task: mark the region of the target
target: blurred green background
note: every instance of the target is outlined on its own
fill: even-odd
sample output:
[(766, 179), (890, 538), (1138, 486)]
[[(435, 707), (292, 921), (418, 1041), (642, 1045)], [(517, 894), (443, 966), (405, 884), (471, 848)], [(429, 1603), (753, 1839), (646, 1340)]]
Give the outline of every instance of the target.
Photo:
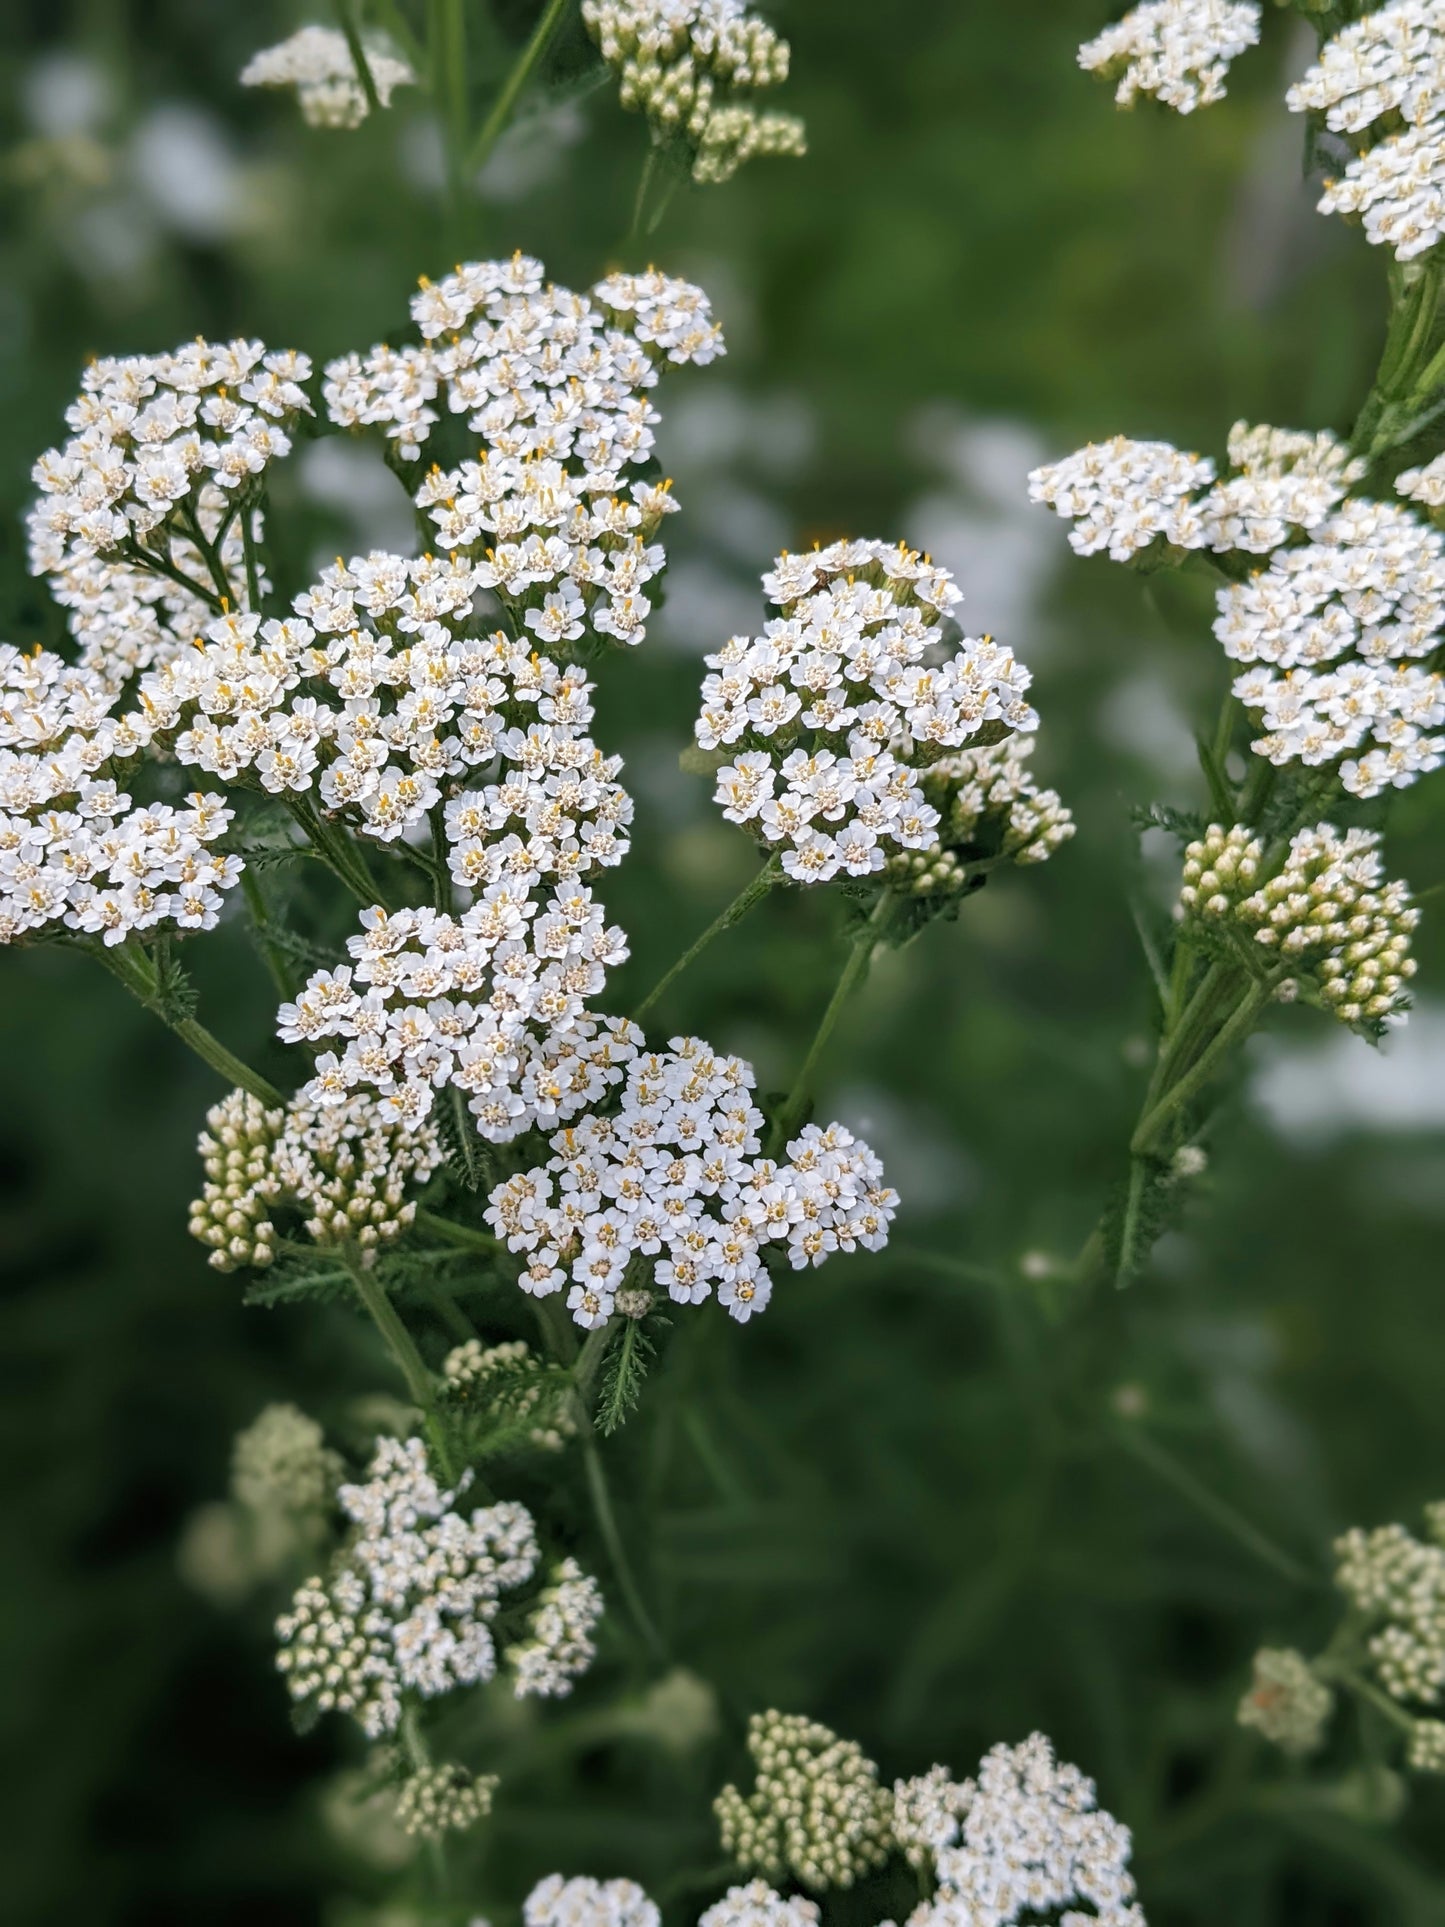
[[(1445, 1788), (1416, 1784), (1398, 1826), (1352, 1816), (1335, 1783), (1357, 1745), (1293, 1775), (1231, 1727), (1255, 1645), (1317, 1641), (1334, 1623), (1330, 1596), (1274, 1572), (1119, 1443), (1140, 1427), (1309, 1566), (1345, 1524), (1405, 1518), (1445, 1489), (1440, 1317), (1445, 960), (1438, 903), (1421, 931), (1418, 1012), (1383, 1054), (1296, 1009), (1275, 1016), (1210, 1143), (1212, 1167), (1189, 1218), (1134, 1289), (1056, 1322), (1036, 1274), (1080, 1244), (1115, 1173), (1138, 1096), (1150, 1005), (1127, 895), (1168, 889), (1161, 852), (1135, 853), (1128, 804), (1200, 801), (1189, 730), (1216, 708), (1225, 677), (1198, 591), (1071, 558), (1058, 525), (1023, 495), (1031, 463), (1118, 430), (1218, 450), (1236, 417), (1347, 428), (1379, 348), (1384, 272), (1360, 238), (1316, 217), (1281, 87), (1310, 44), (1284, 14), (1207, 114), (1119, 114), (1074, 63), (1104, 11), (1087, 0), (913, 0), (901, 8), (796, 0), (769, 10), (795, 47), (786, 105), (807, 117), (811, 154), (675, 200), (653, 244), (658, 262), (707, 286), (731, 343), (727, 360), (665, 387), (663, 449), (679, 493), (668, 604), (645, 649), (608, 669), (598, 735), (625, 754), (640, 810), (633, 855), (604, 890), (634, 945), (618, 1005), (630, 1003), (749, 873), (752, 856), (676, 762), (693, 720), (701, 651), (759, 616), (758, 574), (778, 548), (849, 532), (923, 543), (961, 574), (969, 627), (995, 630), (1036, 669), (1040, 771), (1076, 810), (1080, 835), (1045, 869), (1006, 876), (875, 973), (828, 1060), (820, 1099), (875, 1140), (904, 1199), (896, 1253), (803, 1278), (754, 1326), (688, 1319), (614, 1459), (625, 1519), (681, 1660), (736, 1707), (801, 1709), (858, 1738), (891, 1777), (1045, 1728), (1136, 1831), (1140, 1892), (1154, 1927), (1422, 1927), (1445, 1919)], [(175, 1549), (192, 1508), (224, 1490), (230, 1437), (268, 1398), (291, 1397), (329, 1421), (387, 1376), (365, 1333), (339, 1310), (247, 1311), (184, 1233), (210, 1076), (82, 961), (36, 952), (3, 960), (0, 1202), (8, 1510), (2, 1545), (7, 1796), (0, 1914), (20, 1923), (313, 1923), (382, 1890), (316, 1823), (316, 1787), (348, 1749), (333, 1727), (295, 1739), (269, 1658), (267, 1601), (231, 1616), (182, 1584)], [(302, 20), (282, 2), (11, 0), (4, 27), (0, 274), (0, 632), (23, 644), (59, 633), (17, 539), (31, 460), (55, 439), (84, 357), (246, 332), (323, 357), (395, 330), (416, 275), (448, 266), (433, 138), (413, 103), (346, 136), (302, 128), (289, 101), (237, 88), (244, 58)], [(476, 1904), (500, 1921), (542, 1871), (632, 1873), (691, 1920), (682, 1878), (718, 1858), (705, 1803), (737, 1757), (726, 1736), (674, 1767), (644, 1746), (589, 1746), (582, 1732), (504, 1794)], [(618, 259), (645, 139), (608, 89), (527, 119), (492, 160), (460, 241), (472, 257), (523, 247), (576, 286)], [(836, 904), (775, 899), (671, 992), (662, 1015), (756, 1061), (764, 1090), (786, 1081), (831, 982)], [(379, 462), (325, 445), (292, 464), (284, 545), (298, 584), (310, 556), (407, 537), (406, 503)], [(269, 1050), (270, 996), (242, 931), (192, 951), (212, 1026), (256, 1061)], [(1445, 779), (1401, 797), (1390, 826), (1391, 867), (1424, 887), (1445, 877)], [(535, 9), (500, 0), (496, 73)], [(575, 21), (555, 53), (561, 74), (589, 61)], [(856, 1897), (834, 1919), (876, 1919)]]

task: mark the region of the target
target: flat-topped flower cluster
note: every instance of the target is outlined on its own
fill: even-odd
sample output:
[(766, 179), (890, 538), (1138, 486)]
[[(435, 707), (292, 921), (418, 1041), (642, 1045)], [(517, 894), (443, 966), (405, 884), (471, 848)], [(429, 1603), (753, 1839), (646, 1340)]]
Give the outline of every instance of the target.
[[(303, 119), (311, 126), (349, 131), (360, 125), (370, 113), (370, 102), (346, 36), (337, 29), (312, 25), (301, 28), (282, 42), (257, 52), (240, 72), (241, 86), (295, 90)], [(417, 74), (383, 37), (367, 33), (360, 44), (379, 107), (387, 108), (397, 88), (416, 84)]]
[(1227, 72), (1232, 61), (1259, 40), (1261, 9), (1255, 0), (1145, 0), (1078, 50), (1079, 65), (1116, 84), (1116, 102), (1131, 107), (1140, 97), (1151, 97), (1185, 115), (1224, 96)]
[(778, 847), (784, 871), (801, 882), (826, 882), (839, 874), (868, 878), (896, 852), (933, 848), (941, 819), (921, 789), (921, 770), (963, 745), (1037, 727), (1037, 716), (1024, 697), (1030, 677), (1009, 651), (988, 638), (968, 639), (948, 654), (945, 621), (961, 598), (950, 573), (908, 549), (874, 541), (849, 541), (807, 554), (781, 556), (763, 580), (764, 593), (782, 612), (755, 638), (737, 636), (709, 657), (695, 739), (703, 750), (742, 751), (718, 770), (716, 797), (727, 819), (747, 827), (765, 847)]
[(765, 1308), (773, 1289), (765, 1260), (772, 1248), (795, 1269), (821, 1263), (832, 1251), (881, 1248), (898, 1201), (873, 1153), (842, 1127), (809, 1125), (787, 1145), (785, 1162), (762, 1155), (764, 1118), (752, 1101), (753, 1073), (741, 1059), (717, 1054), (698, 1038), (675, 1038), (666, 1052), (644, 1053), (629, 1033), (616, 1033), (609, 1076), (622, 1085), (614, 1104), (553, 1135), (548, 1163), (518, 1174), (493, 1189), (486, 1216), (498, 1236), (528, 1260), (519, 1282), (536, 1297), (567, 1289), (567, 1305), (577, 1323), (588, 1328), (606, 1324), (624, 1291), (660, 1289), (678, 1304), (697, 1304), (713, 1295), (740, 1322)]

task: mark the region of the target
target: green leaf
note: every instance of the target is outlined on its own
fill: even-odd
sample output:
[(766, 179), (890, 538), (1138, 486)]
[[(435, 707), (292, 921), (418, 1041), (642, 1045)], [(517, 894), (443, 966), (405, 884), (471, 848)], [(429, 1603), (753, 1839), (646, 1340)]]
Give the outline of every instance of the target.
[(244, 1294), (243, 1303), (256, 1306), (269, 1306), (309, 1299), (332, 1299), (348, 1296), (352, 1287), (351, 1275), (342, 1268), (313, 1269), (276, 1267), (265, 1274), (264, 1281), (251, 1285)]
[(613, 1435), (637, 1407), (648, 1370), (657, 1352), (657, 1346), (647, 1326), (665, 1330), (670, 1320), (652, 1315), (647, 1320), (625, 1319), (618, 1338), (610, 1348), (603, 1367), (595, 1415), (596, 1428), (605, 1436)]

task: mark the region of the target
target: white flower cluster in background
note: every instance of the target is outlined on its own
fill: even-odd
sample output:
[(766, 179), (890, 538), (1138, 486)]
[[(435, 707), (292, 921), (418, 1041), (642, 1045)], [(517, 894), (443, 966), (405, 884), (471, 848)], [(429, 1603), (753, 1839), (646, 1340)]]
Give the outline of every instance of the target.
[[(995, 1745), (980, 1764), (977, 1776), (945, 1791), (939, 1768), (927, 1783), (911, 1782), (910, 1814), (928, 1814), (921, 1833), (915, 1826), (911, 1839), (920, 1844), (925, 1833), (937, 1880), (937, 1892), (910, 1915), (908, 1927), (1005, 1927), (1063, 1908), (1062, 1927), (1145, 1927), (1129, 1865), (1132, 1844), (1129, 1830), (1097, 1806), (1094, 1783), (1073, 1766), (1056, 1761), (1049, 1739), (1037, 1732), (1017, 1746)], [(917, 1788), (929, 1784), (929, 1798), (920, 1801)]]
[(509, 880), (529, 889), (543, 879), (568, 881), (621, 860), (632, 803), (615, 779), (621, 760), (604, 758), (589, 736), (592, 685), (581, 673), (503, 633), (467, 634), (477, 574), (466, 564), (376, 553), (335, 565), (296, 600), (296, 615), (284, 621), (236, 613), (211, 621), (194, 647), (144, 678), (141, 697), (154, 728), (167, 731), (177, 757), (229, 782), (250, 770), (271, 794), (314, 794), (323, 809), (382, 842), (412, 832), (445, 798), (448, 862), (455, 882), (472, 890)]
[[(453, 1348), (443, 1361), (443, 1387), (450, 1398), (460, 1405), (483, 1404), (504, 1400), (507, 1415), (520, 1425), (546, 1401), (545, 1368), (524, 1340), (505, 1341), (488, 1347), (474, 1337)], [(544, 1451), (560, 1451), (575, 1433), (577, 1423), (566, 1405), (527, 1430), (528, 1443)]]
[(509, 1178), (491, 1192), (486, 1219), (511, 1250), (529, 1255), (519, 1283), (534, 1296), (546, 1296), (568, 1287), (567, 1305), (577, 1323), (590, 1329), (607, 1323), (624, 1288), (653, 1282), (679, 1304), (698, 1304), (712, 1295), (740, 1322), (765, 1308), (772, 1291), (764, 1254), (774, 1245), (794, 1268), (820, 1264), (833, 1250), (881, 1249), (897, 1203), (874, 1154), (841, 1126), (808, 1126), (787, 1145), (786, 1163), (760, 1156), (764, 1119), (751, 1100), (754, 1073), (741, 1059), (717, 1055), (700, 1039), (679, 1037), (666, 1052), (643, 1053), (630, 1040), (613, 1053), (627, 1075), (615, 1111), (591, 1111), (578, 1124), (555, 1134), (548, 1163)]
[(1404, 470), (1395, 479), (1395, 490), (1400, 496), (1419, 502), (1432, 510), (1445, 508), (1445, 455), (1441, 455), (1425, 465)]
[(218, 795), (193, 792), (180, 804), (142, 804), (119, 787), (149, 742), (153, 724), (143, 710), (117, 717), (115, 686), (97, 669), (80, 667), (39, 646), (30, 653), (0, 644), (0, 943), (61, 930), (118, 944), (134, 933), (158, 929), (207, 930), (218, 923), (223, 894), (240, 879), (242, 861), (210, 848), (224, 836), (235, 814)]
[(189, 1230), (210, 1249), (210, 1265), (225, 1272), (242, 1265), (263, 1268), (275, 1259), (278, 1233), (272, 1215), (287, 1207), (303, 1216), (307, 1235), (318, 1244), (352, 1243), (364, 1251), (395, 1237), (414, 1220), (416, 1204), (405, 1197), (408, 1187), (425, 1183), (442, 1160), (435, 1128), (426, 1120), (406, 1121), (366, 1094), (320, 1110), (295, 1101), (285, 1109), (268, 1109), (252, 1094), (237, 1089), (210, 1109), (198, 1144), (207, 1177), (202, 1194), (190, 1207)]
[[(294, 88), (304, 120), (314, 127), (348, 130), (359, 126), (367, 117), (371, 107), (346, 36), (340, 30), (312, 25), (302, 28), (282, 42), (257, 52), (242, 70), (239, 83), (247, 87)], [(363, 37), (364, 55), (380, 107), (388, 108), (396, 88), (416, 84), (416, 74), (385, 40), (370, 34)]]
[(437, 1090), (451, 1084), (464, 1094), (482, 1136), (505, 1142), (533, 1124), (572, 1116), (589, 1101), (595, 1074), (605, 1078), (613, 1034), (583, 1019), (583, 1002), (602, 988), (607, 970), (628, 954), (620, 929), (606, 926), (602, 909), (585, 887), (574, 886), (535, 898), (525, 885), (503, 882), (490, 886), (460, 918), (425, 909), (363, 911), (361, 932), (347, 941), (354, 965), (314, 973), (297, 997), (278, 1011), (278, 1033), (286, 1042), (342, 1041), (344, 1049), (321, 1054), (299, 1101), (323, 1107), (344, 1102), (354, 1090), (371, 1090), (398, 1116), (414, 1122), (428, 1115)]
[(1249, 666), (1232, 689), (1267, 732), (1252, 747), (1277, 765), (1297, 761), (1313, 767), (1338, 761), (1344, 788), (1363, 798), (1409, 784), (1445, 756), (1445, 737), (1434, 733), (1445, 720), (1445, 679), (1425, 662), (1437, 650), (1445, 620), (1445, 539), (1399, 505), (1351, 500), (1317, 527), (1309, 544), (1277, 550), (1267, 570), (1219, 590), (1215, 633), (1230, 658)]
[(845, 1888), (885, 1861), (892, 1849), (892, 1796), (879, 1784), (876, 1768), (855, 1743), (804, 1717), (769, 1711), (749, 1719), (747, 1746), (756, 1768), (753, 1791), (745, 1795), (734, 1785), (725, 1786), (714, 1803), (725, 1855), (772, 1881), (791, 1875), (812, 1888)]
[(1325, 824), (1296, 832), (1280, 871), (1260, 882), (1264, 842), (1245, 826), (1212, 826), (1186, 849), (1178, 912), (1186, 919), (1234, 924), (1267, 953), (1272, 964), (1290, 966), (1289, 988), (1308, 981), (1322, 1005), (1345, 1024), (1362, 1025), (1402, 1022), (1408, 1006), (1407, 986), (1417, 967), (1409, 946), (1420, 915), (1402, 881), (1385, 879), (1377, 834), (1356, 827), (1343, 833)]
[(1353, 1529), (1336, 1541), (1336, 1583), (1371, 1629), (1367, 1650), (1382, 1688), (1399, 1702), (1437, 1705), (1445, 1698), (1445, 1501), (1426, 1508), (1428, 1540), (1420, 1540), (1398, 1523), (1370, 1530)]
[(428, 1698), (496, 1676), (497, 1660), (490, 1626), (503, 1596), (531, 1578), (538, 1556), (533, 1519), (523, 1506), (508, 1502), (477, 1509), (467, 1518), (453, 1508), (459, 1495), (438, 1488), (421, 1441), (378, 1440), (365, 1484), (341, 1486), (337, 1501), (356, 1529), (343, 1561), (324, 1578), (316, 1577), (297, 1590), (290, 1611), (277, 1621), (278, 1664), (294, 1700), (351, 1714), (372, 1739), (393, 1732), (400, 1723), (404, 1692)]
[(1226, 73), (1233, 60), (1259, 41), (1261, 9), (1255, 0), (1145, 0), (1078, 50), (1080, 66), (1116, 84), (1117, 104), (1130, 107), (1140, 97), (1153, 97), (1184, 115), (1224, 97)]
[(1011, 736), (998, 743), (944, 757), (923, 773), (924, 798), (939, 814), (938, 837), (930, 849), (902, 852), (890, 859), (884, 871), (890, 886), (921, 897), (946, 896), (966, 886), (971, 860), (1001, 858), (1024, 866), (1044, 861), (1075, 834), (1074, 819), (1055, 790), (1038, 788), (1027, 767), (1037, 739), (1032, 736)]
[(961, 598), (950, 573), (905, 548), (874, 541), (848, 541), (806, 554), (781, 556), (763, 580), (764, 593), (783, 613), (754, 638), (735, 636), (708, 658), (695, 737), (701, 749), (742, 751), (718, 770), (716, 796), (725, 817), (781, 851), (782, 869), (801, 882), (825, 882), (838, 875), (869, 877), (897, 851), (929, 851), (937, 840), (940, 813), (924, 798), (921, 770), (982, 734), (986, 742), (1038, 724), (1025, 698), (1029, 673), (990, 637), (968, 640), (948, 654), (943, 622)]
[(729, 1888), (725, 1896), (706, 1910), (699, 1918), (698, 1927), (819, 1927), (822, 1912), (816, 1903), (798, 1895), (782, 1896), (759, 1877), (745, 1884)]
[(648, 396), (666, 364), (708, 363), (724, 350), (702, 290), (658, 273), (613, 274), (584, 296), (544, 282), (541, 263), (519, 254), (506, 262), (471, 263), (436, 284), (424, 282), (411, 307), (423, 344), (397, 352), (386, 346), (329, 363), (324, 392), (331, 419), (347, 429), (379, 426), (405, 460), (418, 456), (444, 406), (482, 439), (478, 457), (447, 471), (434, 465), (415, 498), (433, 523), (438, 547), (473, 564), (476, 584), (491, 589), (542, 645), (575, 640), (586, 629), (626, 644), (642, 641), (651, 604), (645, 588), (663, 569), (663, 550), (653, 539), (673, 503), (667, 486), (637, 478), (652, 454), (657, 414)]
[(568, 1879), (553, 1873), (537, 1883), (523, 1904), (524, 1927), (661, 1927), (660, 1911), (637, 1883), (626, 1879), (600, 1881), (583, 1875)]
[(448, 1762), (418, 1767), (406, 1775), (395, 1795), (395, 1817), (405, 1835), (432, 1841), (441, 1840), (447, 1833), (466, 1831), (490, 1813), (499, 1777), (492, 1775), (475, 1776), (460, 1764)]
[(725, 182), (745, 161), (758, 156), (800, 156), (807, 150), (803, 121), (791, 115), (760, 111), (744, 96), (778, 85), (788, 77), (790, 45), (740, 0), (583, 0), (582, 16), (607, 65), (619, 76), (621, 105), (646, 116), (655, 143), (684, 139), (692, 152), (692, 178), (699, 183)]
[(576, 1679), (587, 1671), (597, 1652), (591, 1634), (604, 1613), (603, 1595), (597, 1581), (583, 1571), (574, 1559), (560, 1561), (528, 1620), (525, 1639), (507, 1649), (506, 1660), (515, 1673), (515, 1696), (561, 1697), (570, 1693)]
[(1104, 551), (1115, 561), (1127, 562), (1159, 538), (1177, 549), (1266, 554), (1286, 542), (1294, 532), (1314, 530), (1343, 500), (1366, 466), (1329, 432), (1315, 434), (1237, 423), (1229, 436), (1230, 474), (1220, 481), (1210, 458), (1183, 453), (1164, 441), (1138, 442), (1119, 435), (1106, 443), (1090, 444), (1057, 462), (1034, 469), (1029, 478), (1030, 499), (1048, 506), (1070, 523), (1069, 545), (1082, 556)]
[(1251, 1684), (1239, 1703), (1236, 1715), (1239, 1725), (1258, 1731), (1262, 1737), (1294, 1758), (1302, 1758), (1319, 1749), (1336, 1702), (1334, 1692), (1317, 1676), (1305, 1655), (1292, 1648), (1262, 1648), (1253, 1656)]
[(1445, 23), (1434, 0), (1398, 0), (1344, 26), (1323, 48), (1319, 60), (1286, 94), (1291, 111), (1321, 115), (1329, 129), (1355, 138), (1381, 126), (1386, 136), (1356, 155), (1339, 181), (1328, 182), (1319, 210), (1361, 217), (1370, 242), (1391, 246), (1400, 260), (1408, 259), (1435, 246), (1445, 232)]

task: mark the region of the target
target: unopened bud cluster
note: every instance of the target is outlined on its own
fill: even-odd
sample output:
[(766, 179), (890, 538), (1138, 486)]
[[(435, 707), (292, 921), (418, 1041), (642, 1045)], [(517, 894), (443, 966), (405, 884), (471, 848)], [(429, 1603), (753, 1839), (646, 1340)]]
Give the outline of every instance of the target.
[(326, 1446), (321, 1425), (293, 1404), (278, 1403), (266, 1406), (252, 1424), (236, 1435), (232, 1450), (231, 1488), (235, 1501), (255, 1512), (277, 1511), (292, 1515), (315, 1515), (331, 1504), (344, 1470), (340, 1455)]
[[(443, 1385), (448, 1396), (459, 1404), (484, 1405), (493, 1400), (505, 1400), (510, 1415), (522, 1421), (545, 1402), (544, 1367), (524, 1340), (514, 1340), (487, 1347), (474, 1337), (455, 1347), (443, 1361)], [(548, 1412), (544, 1421), (528, 1429), (529, 1443), (547, 1451), (560, 1451), (568, 1439), (575, 1435), (575, 1421), (569, 1411), (564, 1408)]]
[(788, 76), (789, 44), (738, 0), (584, 0), (582, 15), (606, 62), (618, 74), (622, 106), (647, 116), (656, 143), (683, 138), (692, 149), (692, 178), (701, 183), (724, 182), (748, 159), (762, 155), (802, 155), (806, 147), (803, 123), (794, 116), (760, 112), (738, 96), (779, 85)]
[(1336, 1702), (1333, 1692), (1316, 1674), (1305, 1655), (1292, 1648), (1263, 1648), (1254, 1655), (1252, 1680), (1236, 1711), (1239, 1724), (1257, 1730), (1263, 1737), (1291, 1756), (1302, 1757), (1319, 1749)]
[(1072, 815), (1055, 791), (1038, 788), (1026, 767), (1036, 739), (1017, 735), (946, 757), (924, 771), (920, 779), (924, 797), (939, 816), (938, 840), (930, 850), (903, 850), (888, 860), (886, 872), (890, 887), (919, 896), (949, 896), (964, 889), (970, 861), (1003, 859), (1020, 865), (1043, 862), (1076, 833)]
[(1368, 1025), (1401, 1020), (1407, 1005), (1406, 986), (1417, 968), (1409, 947), (1419, 915), (1403, 882), (1384, 880), (1377, 835), (1357, 828), (1342, 832), (1326, 824), (1298, 831), (1279, 873), (1261, 882), (1263, 842), (1244, 826), (1215, 826), (1186, 848), (1179, 908), (1182, 918), (1238, 924), (1279, 961), (1299, 966), (1296, 978), (1309, 978), (1321, 1003), (1345, 1024)]
[(466, 1831), (489, 1813), (498, 1780), (496, 1775), (475, 1776), (458, 1763), (444, 1763), (416, 1769), (402, 1782), (396, 1797), (396, 1818), (405, 1833), (430, 1841), (440, 1840), (446, 1833)]
[(201, 1196), (190, 1205), (190, 1233), (211, 1248), (210, 1264), (223, 1272), (244, 1265), (263, 1268), (275, 1260), (278, 1234), (271, 1214), (277, 1206), (290, 1206), (302, 1214), (308, 1236), (319, 1244), (352, 1243), (365, 1250), (397, 1235), (414, 1219), (416, 1205), (405, 1196), (409, 1184), (426, 1182), (441, 1161), (440, 1143), (431, 1123), (394, 1118), (363, 1093), (335, 1107), (316, 1109), (294, 1103), (286, 1110), (267, 1108), (251, 1094), (237, 1089), (207, 1113), (207, 1128), (198, 1139), (207, 1178)]
[(1426, 1511), (1431, 1540), (1423, 1542), (1398, 1523), (1371, 1530), (1353, 1529), (1336, 1542), (1336, 1583), (1372, 1628), (1367, 1649), (1380, 1685), (1391, 1697), (1405, 1704), (1437, 1705), (1445, 1696), (1445, 1505), (1436, 1505)]
[(749, 1720), (748, 1748), (756, 1765), (755, 1789), (746, 1796), (735, 1786), (726, 1786), (715, 1801), (724, 1851), (740, 1865), (774, 1880), (791, 1875), (813, 1888), (847, 1887), (884, 1860), (891, 1850), (892, 1795), (878, 1783), (877, 1770), (854, 1742), (843, 1740), (824, 1726), (803, 1717), (770, 1711)]

